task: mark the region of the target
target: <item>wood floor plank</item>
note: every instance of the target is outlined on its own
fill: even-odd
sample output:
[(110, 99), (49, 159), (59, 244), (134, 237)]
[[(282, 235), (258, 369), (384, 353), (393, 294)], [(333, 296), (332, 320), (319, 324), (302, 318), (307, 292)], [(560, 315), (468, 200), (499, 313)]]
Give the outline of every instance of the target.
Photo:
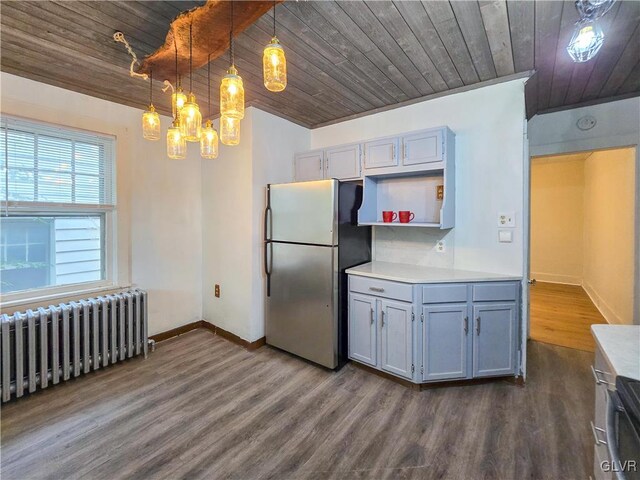
[(175, 479), (179, 478), (234, 479), (336, 479), (587, 478), (593, 461), (587, 426), (592, 413), (593, 385), (588, 371), (593, 354), (531, 341), (529, 347), (529, 375), (524, 388), (502, 380), (468, 386), (452, 386), (416, 391), (349, 365), (334, 373), (267, 346), (251, 353), (201, 328), (159, 344), (147, 359), (137, 358), (36, 393), (2, 406), (1, 473), (3, 479), (45, 478), (58, 479)]
[(583, 289), (579, 286), (538, 282), (530, 291), (531, 338), (538, 341), (593, 352), (595, 345), (590, 330), (591, 324), (603, 324), (607, 322)]

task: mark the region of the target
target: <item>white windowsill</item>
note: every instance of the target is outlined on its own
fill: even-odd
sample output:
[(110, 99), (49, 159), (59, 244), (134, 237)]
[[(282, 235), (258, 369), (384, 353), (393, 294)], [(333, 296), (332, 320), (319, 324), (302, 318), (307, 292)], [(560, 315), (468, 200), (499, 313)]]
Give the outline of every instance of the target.
[[(8, 313), (6, 309), (11, 309), (20, 310), (20, 306), (35, 305), (45, 307), (53, 303), (57, 300), (68, 299), (68, 301), (85, 299), (90, 296), (103, 293), (123, 290), (133, 287), (130, 285), (119, 285), (110, 283), (101, 285), (85, 286), (78, 285), (77, 288), (69, 291), (63, 291), (52, 293), (47, 293), (38, 295), (37, 292), (33, 292), (33, 296), (27, 298), (23, 298), (21, 293), (21, 298), (11, 298), (11, 295), (5, 295), (0, 303), (0, 310), (4, 313)], [(9, 301), (4, 301), (5, 297), (9, 297)]]

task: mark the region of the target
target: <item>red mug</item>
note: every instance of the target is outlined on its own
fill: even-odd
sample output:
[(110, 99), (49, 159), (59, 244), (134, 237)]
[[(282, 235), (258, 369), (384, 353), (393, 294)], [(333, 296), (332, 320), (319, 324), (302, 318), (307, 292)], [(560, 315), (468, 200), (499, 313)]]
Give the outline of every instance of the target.
[(397, 213), (393, 211), (383, 211), (382, 214), (383, 222), (386, 223), (390, 223), (397, 219)]
[(414, 213), (409, 211), (399, 211), (399, 219), (400, 223), (407, 223), (411, 222), (414, 218)]

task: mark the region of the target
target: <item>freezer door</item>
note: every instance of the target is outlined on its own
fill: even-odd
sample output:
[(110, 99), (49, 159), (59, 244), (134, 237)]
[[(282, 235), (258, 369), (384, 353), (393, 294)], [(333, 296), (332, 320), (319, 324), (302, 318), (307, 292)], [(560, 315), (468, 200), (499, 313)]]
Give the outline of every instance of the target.
[(338, 292), (337, 272), (334, 268), (337, 264), (337, 247), (291, 244), (272, 242), (269, 246), (271, 269), (271, 294), (267, 299), (266, 340), (267, 343), (329, 368), (335, 368), (338, 361), (337, 355), (338, 344), (337, 322)]
[(315, 181), (270, 185), (270, 208), (268, 236), (272, 241), (277, 241), (323, 245), (337, 245), (337, 203), (338, 181), (334, 180)]

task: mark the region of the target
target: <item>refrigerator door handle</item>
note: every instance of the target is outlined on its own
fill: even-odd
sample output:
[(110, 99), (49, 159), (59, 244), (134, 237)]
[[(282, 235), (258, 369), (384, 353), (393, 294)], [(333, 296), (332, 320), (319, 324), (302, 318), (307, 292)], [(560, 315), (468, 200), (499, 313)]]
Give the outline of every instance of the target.
[(264, 268), (266, 279), (266, 289), (267, 297), (269, 297), (271, 292), (271, 281), (270, 281), (272, 262), (272, 245), (269, 237), (269, 233), (272, 229), (272, 215), (270, 203), (270, 189), (271, 185), (267, 185), (267, 204), (264, 213)]

